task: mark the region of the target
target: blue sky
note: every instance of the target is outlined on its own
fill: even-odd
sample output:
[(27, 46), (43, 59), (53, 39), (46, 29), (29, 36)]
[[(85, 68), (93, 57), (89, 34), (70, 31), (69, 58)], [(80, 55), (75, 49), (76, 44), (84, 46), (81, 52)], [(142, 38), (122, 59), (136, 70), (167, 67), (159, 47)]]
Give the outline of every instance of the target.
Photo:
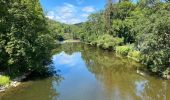
[(104, 8), (106, 1), (107, 0), (40, 0), (42, 6), (47, 18), (53, 19), (62, 23), (71, 24), (73, 24), (83, 22), (87, 20), (88, 15), (95, 12), (100, 10)]

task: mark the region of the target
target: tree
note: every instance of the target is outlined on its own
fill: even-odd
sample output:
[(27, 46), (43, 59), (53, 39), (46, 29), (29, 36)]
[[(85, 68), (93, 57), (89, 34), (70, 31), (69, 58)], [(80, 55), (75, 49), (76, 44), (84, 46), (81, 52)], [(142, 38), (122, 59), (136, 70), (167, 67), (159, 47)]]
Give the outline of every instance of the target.
[(112, 9), (113, 3), (112, 5), (112, 0), (107, 0), (106, 8), (104, 14), (105, 22), (107, 33), (110, 34), (112, 33), (111, 22), (111, 17)]
[(7, 23), (10, 23), (5, 20), (7, 20), (7, 16), (10, 14), (7, 12), (9, 5), (9, 3), (6, 3), (10, 1), (8, 0), (1, 0), (0, 3), (0, 66), (1, 64), (0, 69), (4, 69), (7, 63), (8, 56), (6, 52), (5, 51), (5, 46), (7, 42), (7, 39), (6, 34), (9, 30), (9, 24)]
[(23, 73), (27, 72), (36, 71), (41, 71), (40, 69), (46, 68), (44, 66), (48, 64), (50, 60), (50, 55), (49, 53), (53, 46), (53, 38), (48, 34), (47, 33), (49, 32), (47, 27), (46, 20), (43, 14), (40, 4), (38, 0), (8, 0), (8, 2), (4, 1), (1, 1), (0, 4), (2, 5), (3, 9), (0, 10), (2, 15), (1, 18), (3, 26), (1, 27), (0, 28), (1, 32), (0, 41), (0, 51), (3, 55), (2, 56), (3, 60), (0, 59), (0, 64), (1, 64), (7, 68), (4, 68), (9, 70), (7, 71), (11, 74)]

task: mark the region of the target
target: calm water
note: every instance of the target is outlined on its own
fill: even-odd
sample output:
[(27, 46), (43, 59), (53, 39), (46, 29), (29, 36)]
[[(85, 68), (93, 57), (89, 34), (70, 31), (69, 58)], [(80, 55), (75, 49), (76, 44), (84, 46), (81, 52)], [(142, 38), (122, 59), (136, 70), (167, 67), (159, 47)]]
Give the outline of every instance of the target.
[(140, 76), (141, 75), (136, 74), (136, 68), (141, 66), (140, 65), (132, 61), (125, 58), (117, 57), (111, 52), (104, 51), (94, 48), (88, 46), (83, 44), (77, 43), (70, 43), (68, 44), (64, 44), (54, 51), (56, 52), (52, 58), (54, 68), (58, 73), (61, 77), (59, 81), (58, 78), (54, 77), (47, 78), (34, 80), (25, 82), (20, 86), (14, 89), (11, 89), (4, 94), (0, 94), (0, 100), (170, 100), (170, 81), (167, 81), (148, 76), (144, 77)]

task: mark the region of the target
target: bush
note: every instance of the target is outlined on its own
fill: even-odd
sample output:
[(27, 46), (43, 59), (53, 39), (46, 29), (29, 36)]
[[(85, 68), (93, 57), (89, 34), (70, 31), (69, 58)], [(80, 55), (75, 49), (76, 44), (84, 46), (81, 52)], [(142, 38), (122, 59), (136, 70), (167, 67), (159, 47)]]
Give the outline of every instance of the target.
[(170, 67), (170, 40), (169, 42), (170, 36), (170, 26), (170, 15), (169, 11), (168, 11), (162, 10), (164, 11), (160, 11), (153, 14), (149, 17), (150, 21), (145, 25), (143, 25), (144, 27), (140, 32), (137, 39), (137, 44), (141, 52), (141, 59), (142, 63), (146, 65), (148, 69), (152, 72), (159, 74), (159, 75), (164, 74), (168, 71), (165, 70)]
[(10, 78), (6, 76), (0, 76), (0, 86), (2, 86), (10, 83)]
[(128, 57), (133, 59), (137, 61), (139, 61), (140, 57), (141, 56), (140, 51), (132, 50), (134, 51), (130, 51), (128, 54)]
[(130, 51), (132, 51), (132, 47), (128, 45), (123, 45), (125, 46), (117, 46), (116, 49), (116, 53), (120, 54), (124, 56), (127, 56)]
[(111, 35), (105, 34), (106, 35), (99, 36), (97, 41), (96, 42), (97, 46), (103, 48), (104, 49), (115, 50), (115, 47), (119, 45), (123, 44), (123, 38), (113, 37)]

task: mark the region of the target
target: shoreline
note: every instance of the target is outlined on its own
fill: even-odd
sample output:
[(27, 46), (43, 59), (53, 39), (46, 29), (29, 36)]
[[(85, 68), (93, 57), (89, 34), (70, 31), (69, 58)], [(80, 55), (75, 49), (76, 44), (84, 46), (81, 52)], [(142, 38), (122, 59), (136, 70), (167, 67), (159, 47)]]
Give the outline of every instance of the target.
[(19, 76), (13, 79), (13, 81), (12, 79), (10, 83), (3, 86), (0, 86), (0, 93), (4, 92), (11, 88), (15, 88), (19, 86), (22, 82), (25, 78), (26, 79), (29, 74), (29, 73), (25, 74), (21, 75), (23, 76)]
[[(138, 70), (137, 68), (136, 73), (139, 75), (144, 76), (144, 77), (149, 75), (151, 76), (153, 75), (150, 75), (155, 73), (146, 71), (142, 70)], [(128, 56), (124, 56), (119, 54), (117, 54), (123, 57), (125, 57), (137, 62), (138, 63), (139, 63), (143, 65), (142, 63), (140, 63), (138, 59)], [(161, 77), (158, 76), (157, 78), (161, 78), (165, 80), (170, 80), (170, 75), (166, 75), (166, 77), (159, 76)], [(83, 43), (91, 46), (95, 46), (91, 44), (86, 42), (81, 42)], [(110, 52), (114, 52), (116, 55), (116, 52), (112, 51)], [(97, 47), (96, 45), (95, 47)], [(144, 65), (144, 66), (145, 66), (146, 65)], [(145, 68), (144, 67), (144, 69), (145, 69)]]
[(82, 41), (79, 40), (63, 40), (65, 41), (61, 41), (61, 43), (78, 43)]

